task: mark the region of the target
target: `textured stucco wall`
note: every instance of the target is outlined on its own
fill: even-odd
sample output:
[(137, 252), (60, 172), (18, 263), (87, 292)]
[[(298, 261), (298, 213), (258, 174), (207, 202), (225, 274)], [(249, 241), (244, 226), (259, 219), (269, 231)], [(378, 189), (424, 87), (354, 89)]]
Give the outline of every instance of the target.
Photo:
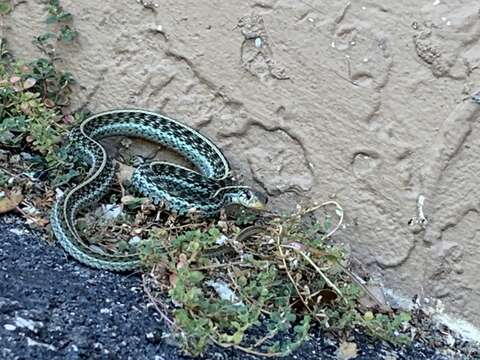
[[(260, 1), (206, 0), (169, 1), (157, 0), (158, 6), (153, 12), (134, 0), (104, 1), (66, 1), (62, 4), (74, 14), (80, 37), (75, 45), (58, 47), (63, 67), (73, 72), (79, 83), (72, 109), (88, 107), (92, 112), (121, 107), (141, 107), (162, 112), (191, 124), (218, 142), (239, 172), (272, 195), (279, 206), (293, 207), (295, 201), (307, 198), (323, 201), (334, 195), (346, 210), (346, 228), (336, 237), (349, 243), (354, 252), (373, 272), (383, 276), (387, 285), (405, 293), (442, 298), (451, 312), (480, 325), (480, 180), (480, 107), (468, 101), (468, 96), (480, 83), (480, 4), (476, 0), (372, 1), (269, 0)], [(6, 36), (19, 57), (33, 57), (37, 52), (31, 42), (33, 36), (45, 30), (43, 6), (38, 1), (26, 0), (6, 20)], [(416, 200), (420, 193), (426, 197), (424, 210), (430, 221), (425, 229), (407, 224), (416, 213)]]

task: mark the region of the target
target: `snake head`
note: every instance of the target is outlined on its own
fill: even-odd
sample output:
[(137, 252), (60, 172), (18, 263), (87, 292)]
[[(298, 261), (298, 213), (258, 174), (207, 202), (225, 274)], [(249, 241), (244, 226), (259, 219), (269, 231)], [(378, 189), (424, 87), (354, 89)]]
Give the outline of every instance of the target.
[(265, 209), (268, 199), (266, 195), (258, 191), (246, 187), (244, 188), (238, 188), (234, 189), (224, 194), (224, 200), (225, 204), (237, 204), (248, 208), (260, 210)]

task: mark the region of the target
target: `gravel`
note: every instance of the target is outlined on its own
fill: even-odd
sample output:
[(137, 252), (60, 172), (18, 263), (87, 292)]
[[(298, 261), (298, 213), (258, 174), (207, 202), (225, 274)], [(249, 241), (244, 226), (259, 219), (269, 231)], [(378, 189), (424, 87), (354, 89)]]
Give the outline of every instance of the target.
[[(18, 217), (2, 216), (0, 223), (0, 359), (135, 359), (164, 360), (189, 359), (182, 355), (172, 343), (167, 330), (144, 296), (138, 274), (124, 275), (90, 269), (67, 257), (62, 250), (45, 242), (40, 235), (28, 229)], [(348, 340), (357, 344), (358, 350), (356, 359), (473, 359), (480, 355), (477, 347), (462, 340), (456, 335), (441, 336), (434, 333), (434, 341), (418, 340), (408, 347), (393, 347), (382, 341), (376, 341), (357, 331)], [(317, 335), (288, 359), (337, 359), (340, 339)], [(206, 355), (205, 359), (257, 359), (239, 352), (212, 347)]]

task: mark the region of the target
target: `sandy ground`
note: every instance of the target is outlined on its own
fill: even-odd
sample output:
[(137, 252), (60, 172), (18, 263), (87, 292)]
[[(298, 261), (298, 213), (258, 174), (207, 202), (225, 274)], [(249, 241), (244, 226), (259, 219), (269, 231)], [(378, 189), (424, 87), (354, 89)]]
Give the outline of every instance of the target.
[[(266, 0), (262, 1), (189, 0), (183, 1), (156, 0), (159, 6), (149, 10), (134, 0), (104, 1), (83, 0), (61, 2), (75, 16), (74, 24), (80, 34), (77, 43), (56, 49), (64, 60), (61, 66), (72, 72), (78, 81), (73, 109), (87, 108), (92, 111), (123, 107), (140, 107), (163, 112), (198, 128), (217, 142), (246, 181), (263, 189), (272, 197), (274, 206), (290, 209), (298, 202), (324, 201), (334, 197), (346, 211), (346, 226), (337, 236), (338, 240), (347, 243), (359, 259), (388, 286), (407, 296), (416, 295), (441, 298), (451, 313), (480, 325), (480, 283), (477, 278), (480, 267), (480, 191), (478, 176), (480, 172), (480, 107), (469, 100), (469, 95), (480, 85), (480, 4), (475, 0), (375, 1)], [(6, 36), (18, 57), (31, 58), (39, 54), (32, 44), (33, 36), (46, 31), (44, 8), (40, 1), (28, 0), (20, 3), (6, 21)], [(417, 198), (425, 195), (424, 210), (429, 222), (423, 227), (410, 221), (417, 213)]]

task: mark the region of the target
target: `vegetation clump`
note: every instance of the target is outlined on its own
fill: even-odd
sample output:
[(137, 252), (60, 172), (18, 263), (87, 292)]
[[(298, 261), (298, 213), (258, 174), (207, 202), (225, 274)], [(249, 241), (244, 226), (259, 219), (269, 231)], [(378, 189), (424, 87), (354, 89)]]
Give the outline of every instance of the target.
[[(29, 222), (42, 226), (48, 223), (47, 211), (53, 199), (52, 187), (65, 182), (78, 175), (78, 171), (74, 168), (62, 143), (70, 127), (76, 123), (84, 116), (80, 113), (73, 115), (68, 110), (74, 79), (72, 74), (58, 69), (58, 57), (54, 55), (58, 42), (72, 41), (76, 35), (68, 36), (60, 35), (72, 31), (71, 22), (72, 16), (64, 11), (57, 1), (47, 1), (48, 23), (53, 24), (56, 40), (49, 43), (49, 51), (44, 51), (45, 56), (31, 61), (23, 61), (16, 59), (9, 48), (5, 38), (0, 38), (0, 161), (0, 181), (2, 188), (0, 199), (0, 213), (15, 209), (27, 217)], [(15, 2), (0, 0), (0, 27), (4, 26), (3, 18), (13, 10)], [(29, 196), (21, 196), (22, 193)]]
[[(146, 292), (173, 330), (185, 350), (192, 355), (199, 355), (212, 343), (224, 347), (233, 347), (251, 354), (267, 356), (287, 356), (308, 339), (315, 325), (326, 332), (347, 333), (359, 327), (373, 336), (398, 344), (407, 344), (410, 340), (408, 331), (409, 313), (397, 313), (378, 301), (365, 285), (358, 281), (349, 270), (349, 258), (346, 250), (331, 241), (330, 236), (338, 229), (340, 222), (333, 229), (329, 227), (330, 222), (304, 221), (320, 207), (313, 207), (288, 216), (272, 216), (268, 219), (259, 218), (257, 224), (241, 229), (233, 222), (224, 220), (174, 236), (162, 229), (153, 229), (148, 240), (143, 243), (141, 253), (146, 267), (151, 269), (144, 277)], [(369, 295), (379, 307), (362, 308), (358, 300)], [(337, 203), (327, 203), (322, 206), (334, 204), (337, 216), (343, 219), (343, 211)], [(377, 311), (380, 307), (383, 313)]]
[(60, 0), (46, 0), (46, 8), (48, 15), (45, 22), (50, 25), (52, 31), (49, 31), (36, 37), (33, 42), (40, 50), (51, 58), (57, 58), (56, 51), (56, 42), (71, 43), (78, 37), (78, 32), (72, 27), (73, 15), (65, 10), (60, 4)]
[[(64, 161), (64, 155), (59, 149), (59, 145), (73, 119), (62, 113), (62, 108), (68, 104), (70, 93), (70, 87), (73, 82), (71, 74), (57, 71), (54, 64), (47, 59), (39, 59), (29, 63), (11, 61), (4, 49), (2, 49), (3, 56), (0, 63), (0, 90), (1, 94), (0, 109), (0, 142), (3, 147), (21, 150), (30, 150), (41, 157), (46, 166), (52, 166)], [(0, 45), (4, 45), (4, 40), (0, 40)]]

